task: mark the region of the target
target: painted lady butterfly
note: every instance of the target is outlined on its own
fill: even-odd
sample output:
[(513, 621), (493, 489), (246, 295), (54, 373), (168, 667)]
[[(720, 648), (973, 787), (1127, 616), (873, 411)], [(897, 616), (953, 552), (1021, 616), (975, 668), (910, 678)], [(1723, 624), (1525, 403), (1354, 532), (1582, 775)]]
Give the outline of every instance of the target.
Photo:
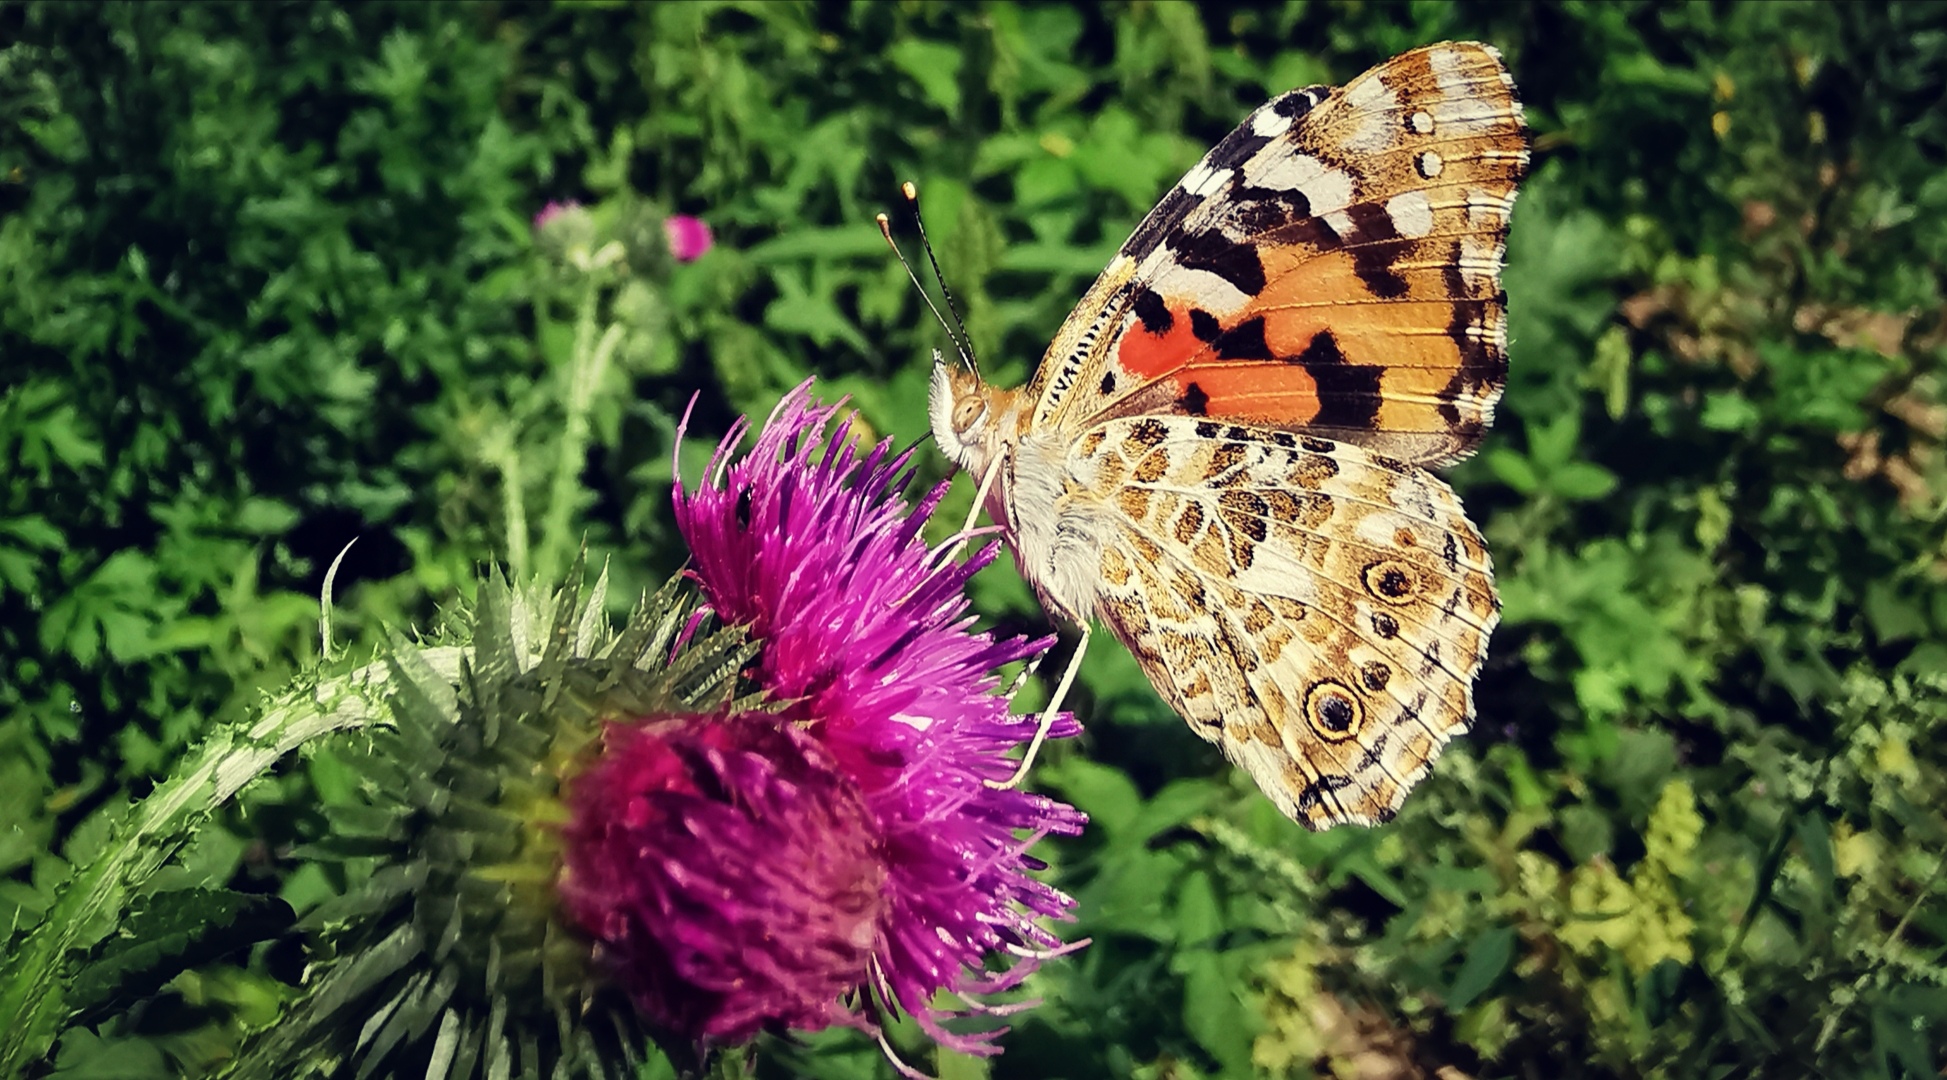
[(936, 355), (930, 406), (933, 434), (953, 462), (981, 480), (975, 508), (985, 505), (1049, 613), (1081, 624), (1085, 633), (1041, 728), (1070, 688), (1093, 619), (1131, 649), (1155, 687), (1202, 737), (1219, 745), (1286, 814), (1311, 827), (1388, 821), (1451, 736), (1473, 722), (1472, 686), (1499, 615), (1488, 550), (1449, 486), (1425, 470), (1458, 461), (1478, 446), (1506, 380), (1504, 293), (1498, 280), (1516, 185), (1530, 161), (1522, 109), (1497, 51), (1479, 43), (1443, 43), (1399, 55), (1337, 88), (1303, 87), (1265, 103), (1204, 157), (1146, 217), (1060, 329), (1028, 388), (1007, 391), (982, 382), (969, 357), (955, 367)]

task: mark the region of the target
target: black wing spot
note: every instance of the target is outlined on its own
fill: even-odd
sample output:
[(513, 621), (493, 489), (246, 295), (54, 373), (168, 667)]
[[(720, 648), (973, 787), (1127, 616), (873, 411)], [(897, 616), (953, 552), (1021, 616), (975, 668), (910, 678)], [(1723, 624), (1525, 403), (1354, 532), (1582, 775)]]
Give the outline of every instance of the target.
[(1357, 737), (1364, 727), (1365, 713), (1363, 705), (1344, 684), (1331, 680), (1321, 680), (1310, 687), (1305, 696), (1305, 708), (1308, 722), (1319, 736), (1329, 742), (1340, 743)]
[(1407, 253), (1411, 245), (1399, 237), (1390, 214), (1382, 204), (1360, 203), (1347, 208), (1347, 212), (1359, 242), (1352, 250), (1355, 274), (1381, 299), (1396, 299), (1406, 294), (1408, 287), (1406, 280), (1394, 267), (1400, 257)]
[(1251, 125), (1243, 124), (1235, 128), (1214, 146), (1203, 158), (1203, 164), (1214, 171), (1231, 173), (1234, 177), (1237, 169), (1250, 160), (1272, 140), (1269, 136), (1258, 134)]
[(1380, 560), (1364, 567), (1363, 576), (1364, 583), (1370, 595), (1395, 603), (1401, 603), (1413, 597), (1418, 588), (1411, 568), (1398, 560)]
[(1374, 660), (1361, 665), (1360, 679), (1367, 689), (1376, 693), (1384, 690), (1389, 683), (1393, 670), (1384, 662)]
[(1152, 289), (1145, 288), (1138, 293), (1132, 305), (1134, 312), (1141, 322), (1145, 331), (1153, 335), (1161, 336), (1167, 334), (1173, 328), (1174, 318), (1162, 297)]
[(1171, 245), (1183, 267), (1213, 273), (1227, 281), (1247, 297), (1255, 297), (1265, 289), (1266, 278), (1256, 245), (1231, 240), (1219, 230), (1173, 237)]
[(1236, 231), (1248, 236), (1254, 236), (1291, 226), (1312, 216), (1309, 201), (1302, 192), (1295, 189), (1284, 190), (1259, 187), (1240, 187), (1233, 193), (1231, 219), (1236, 224)]
[(1292, 91), (1272, 101), (1270, 107), (1276, 114), (1296, 120), (1309, 112), (1329, 94), (1329, 88), (1315, 85)]
[(1366, 429), (1372, 426), (1381, 404), (1380, 385), (1383, 367), (1349, 364), (1330, 331), (1319, 330), (1304, 349), (1289, 361), (1303, 367), (1314, 382), (1320, 409), (1310, 422), (1317, 426), (1352, 429)]
[(1270, 360), (1275, 358), (1266, 341), (1264, 316), (1257, 316), (1238, 325), (1220, 336), (1213, 344), (1217, 355), (1220, 359), (1235, 360)]
[(1393, 617), (1384, 613), (1377, 612), (1372, 615), (1371, 620), (1374, 632), (1381, 638), (1390, 640), (1396, 637), (1399, 631), (1399, 625)]
[(1208, 312), (1201, 309), (1192, 309), (1190, 313), (1191, 326), (1193, 335), (1205, 343), (1214, 342), (1222, 333), (1222, 329), (1217, 319)]
[(1263, 498), (1250, 491), (1224, 491), (1219, 500), (1219, 510), (1226, 522), (1233, 530), (1246, 536), (1254, 542), (1262, 542), (1268, 534), (1267, 518), (1270, 513), (1270, 506)]
[(1209, 397), (1198, 383), (1190, 382), (1179, 398), (1179, 405), (1186, 414), (1197, 416), (1207, 415)]
[(1116, 380), (1113, 372), (1105, 372), (1099, 386), (1100, 393), (1105, 396), (1113, 394), (1116, 386)]
[(1309, 370), (1314, 365), (1345, 364), (1345, 358), (1337, 343), (1335, 338), (1329, 330), (1321, 330), (1314, 334), (1303, 351), (1290, 358), (1290, 362), (1306, 366)]

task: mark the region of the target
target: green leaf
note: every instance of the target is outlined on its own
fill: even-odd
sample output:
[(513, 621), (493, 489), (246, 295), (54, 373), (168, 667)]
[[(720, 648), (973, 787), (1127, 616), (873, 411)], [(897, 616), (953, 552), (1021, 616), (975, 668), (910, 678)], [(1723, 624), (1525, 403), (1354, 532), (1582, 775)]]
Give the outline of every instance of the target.
[(1707, 395), (1700, 418), (1702, 425), (1708, 429), (1720, 431), (1738, 431), (1750, 429), (1758, 424), (1761, 415), (1756, 405), (1743, 395), (1733, 392), (1712, 392)]
[(84, 1028), (76, 1027), (62, 1037), (55, 1059), (55, 1068), (47, 1074), (50, 1080), (148, 1080), (172, 1073), (157, 1043), (148, 1039), (132, 1038), (104, 1038)]
[(1875, 635), (1883, 642), (1892, 642), (1927, 635), (1930, 628), (1926, 611), (1919, 603), (1905, 595), (1898, 582), (1880, 578), (1867, 584), (1863, 608)]
[(1548, 488), (1569, 500), (1586, 501), (1603, 498), (1614, 492), (1620, 482), (1616, 474), (1607, 469), (1589, 462), (1571, 461), (1558, 467), (1548, 475)]
[(1598, 808), (1581, 802), (1566, 807), (1561, 811), (1558, 828), (1563, 845), (1574, 864), (1583, 864), (1598, 856), (1608, 854), (1612, 849), (1614, 841), (1614, 827), (1608, 815)]
[(31, 547), (46, 550), (58, 548), (64, 543), (64, 534), (41, 514), (30, 514), (0, 521), (0, 532), (13, 537)]
[(1243, 1007), (1236, 991), (1236, 978), (1225, 969), (1222, 957), (1217, 952), (1199, 951), (1179, 955), (1183, 976), (1183, 996), (1182, 1015), (1184, 1029), (1198, 1045), (1225, 1066), (1226, 1074), (1249, 1075), (1252, 1032), (1247, 1021), (1249, 1011)]
[(925, 95), (950, 116), (958, 116), (962, 96), (958, 80), (962, 61), (961, 51), (952, 45), (915, 38), (910, 38), (896, 43), (887, 49), (886, 56), (894, 65), (919, 84)]
[(300, 519), (297, 511), (277, 500), (255, 497), (246, 500), (238, 510), (233, 521), (236, 530), (250, 535), (271, 536), (280, 534), (290, 529)]
[(1513, 451), (1504, 448), (1496, 447), (1490, 449), (1484, 456), (1487, 465), (1496, 477), (1519, 494), (1531, 495), (1541, 487), (1539, 475), (1534, 466), (1528, 459)]
[(1186, 874), (1178, 891), (1175, 915), (1178, 948), (1184, 949), (1209, 946), (1226, 929), (1222, 908), (1210, 875), (1199, 869)]
[(1046, 767), (1041, 775), (1075, 806), (1089, 815), (1091, 825), (1099, 828), (1112, 839), (1124, 833), (1142, 807), (1141, 793), (1124, 772), (1072, 754), (1058, 764)]
[(103, 946), (98, 955), (70, 979), (70, 1003), (78, 1012), (105, 1012), (118, 1003), (126, 1004), (151, 995), (179, 973), (273, 937), (293, 925), (296, 917), (288, 905), (278, 897), (202, 889), (159, 893), (141, 904), (124, 924), (118, 936)]
[(1463, 1011), (1496, 982), (1509, 968), (1512, 961), (1516, 932), (1511, 927), (1500, 927), (1485, 931), (1476, 937), (1469, 946), (1461, 967), (1446, 995), (1448, 1012), (1457, 1014)]

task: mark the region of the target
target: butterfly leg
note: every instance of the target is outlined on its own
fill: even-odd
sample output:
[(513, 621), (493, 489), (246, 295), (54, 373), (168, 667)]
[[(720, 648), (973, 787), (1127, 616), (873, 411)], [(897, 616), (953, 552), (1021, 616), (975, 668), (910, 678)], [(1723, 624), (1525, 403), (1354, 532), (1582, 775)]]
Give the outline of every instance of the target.
[(996, 531), (995, 526), (978, 529), (974, 527), (1000, 470), (1006, 459), (1005, 455), (999, 455), (986, 469), (977, 488), (970, 512), (961, 530), (945, 541), (932, 557), (938, 565), (956, 560), (964, 548), (975, 538)]
[(1005, 782), (986, 781), (989, 787), (1000, 789), (1016, 787), (1023, 781), (1061, 708), (1079, 670), (1092, 632), (1092, 623), (1082, 622), (1082, 635), (1048, 705), (1040, 715), (1036, 731), (1025, 752), (1015, 773)]

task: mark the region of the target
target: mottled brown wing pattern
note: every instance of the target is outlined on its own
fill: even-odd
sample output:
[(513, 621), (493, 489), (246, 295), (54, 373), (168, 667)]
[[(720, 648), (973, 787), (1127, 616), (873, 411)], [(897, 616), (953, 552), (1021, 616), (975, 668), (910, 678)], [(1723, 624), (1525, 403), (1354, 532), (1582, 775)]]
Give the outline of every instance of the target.
[(1346, 443), (1184, 417), (1141, 417), (1102, 423), (1078, 441), (1070, 463), (1078, 498), (1100, 501), (1119, 526), (1101, 555), (1101, 618), (1136, 656), (1154, 685), (1202, 737), (1218, 744), (1284, 812), (1311, 827), (1387, 821), (1448, 740), (1472, 723), (1471, 689), (1499, 613), (1488, 552), (1448, 486), (1426, 471)]
[(1315, 86), (1281, 95), (1254, 112), (1180, 181), (1143, 222), (1056, 335), (1029, 390), (1035, 428), (1082, 430), (1102, 419), (1149, 414), (1202, 416), (1348, 441), (1417, 465), (1447, 464), (1476, 448), (1506, 380), (1505, 317), (1499, 274), (1515, 187), (1528, 166), (1527, 131), (1511, 79), (1491, 46), (1445, 42), (1400, 55), (1334, 90)]

